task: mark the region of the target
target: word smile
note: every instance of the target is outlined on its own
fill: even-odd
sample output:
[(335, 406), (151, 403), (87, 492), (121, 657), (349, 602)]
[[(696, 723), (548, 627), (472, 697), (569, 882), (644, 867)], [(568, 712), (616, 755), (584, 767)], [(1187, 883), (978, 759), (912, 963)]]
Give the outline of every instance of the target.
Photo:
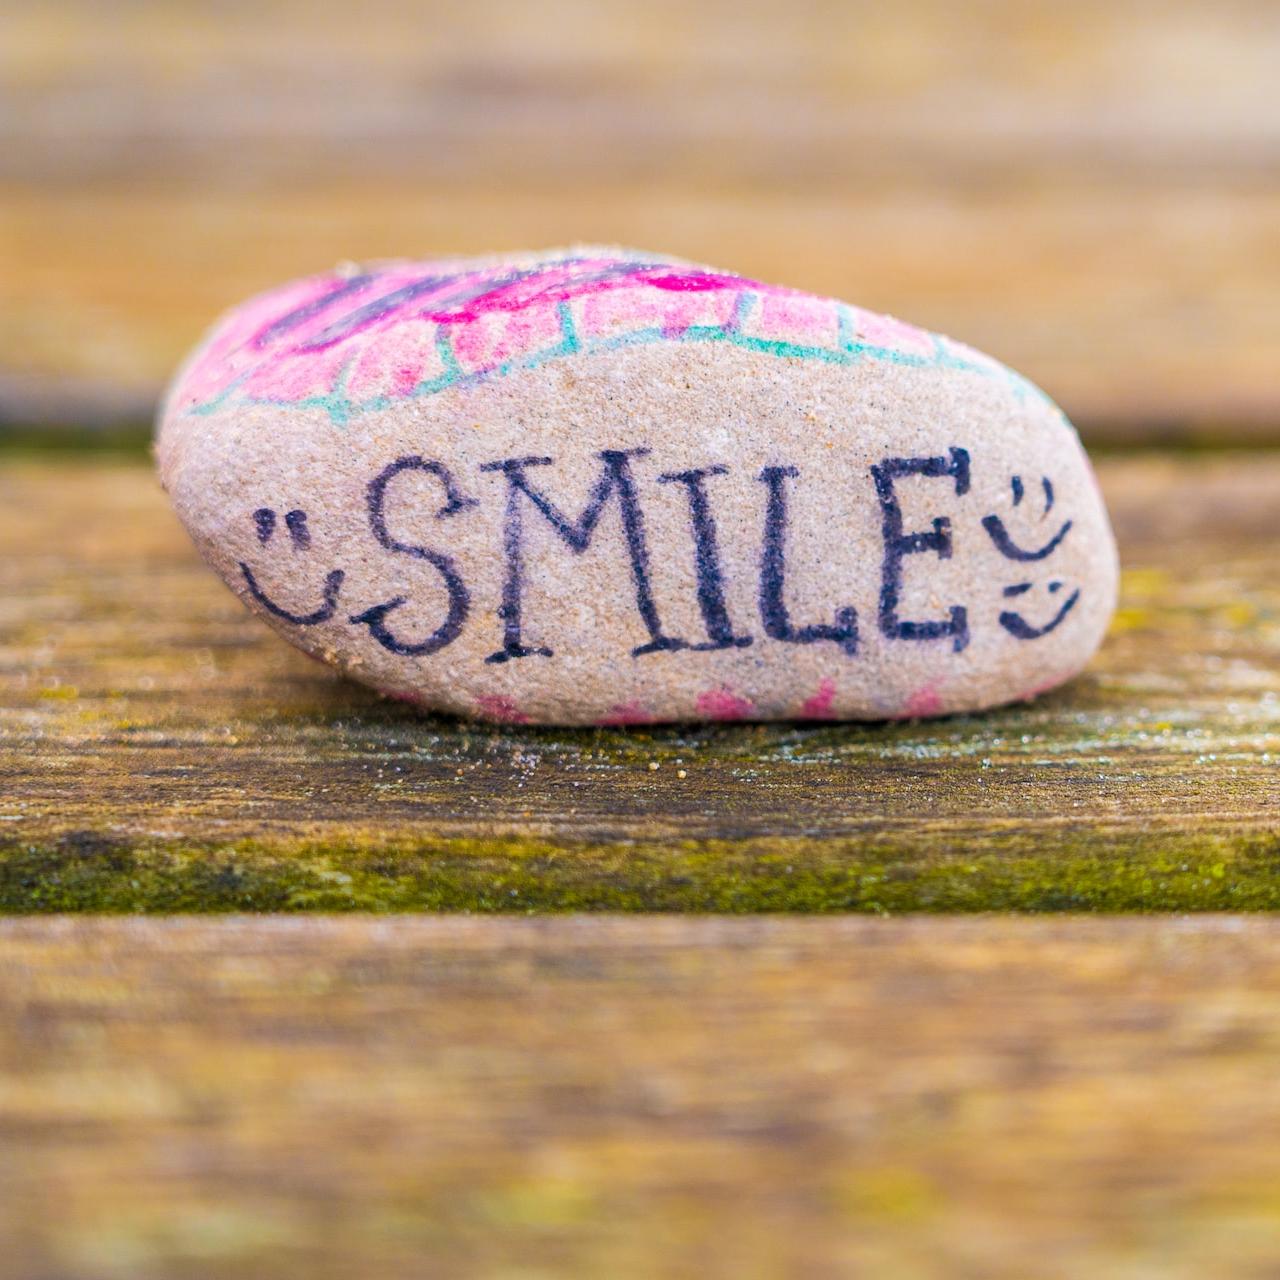
[[(692, 562), (703, 635), (693, 638), (671, 636), (664, 627), (653, 591), (642, 498), (631, 463), (650, 450), (633, 448), (598, 452), (600, 472), (580, 513), (573, 518), (551, 500), (537, 481), (554, 459), (528, 455), (491, 461), (479, 469), (506, 479), (502, 531), (503, 575), (500, 646), (484, 660), (496, 664), (532, 657), (552, 657), (552, 650), (527, 638), (524, 599), (526, 579), (525, 530), (530, 519), (545, 522), (572, 555), (586, 552), (607, 509), (617, 506), (636, 611), (649, 637), (631, 655), (750, 647), (757, 637), (732, 618), (727, 606), (714, 503), (714, 480), (729, 471), (723, 464), (658, 474), (656, 484), (681, 488), (687, 505)], [(924, 529), (906, 530), (897, 488), (903, 480), (930, 481), (961, 497), (970, 491), (970, 454), (965, 448), (951, 447), (945, 456), (887, 457), (869, 469), (881, 520), (880, 592), (873, 625), (890, 641), (945, 644), (958, 654), (970, 643), (969, 610), (955, 603), (935, 618), (903, 618), (900, 607), (904, 577), (914, 556), (951, 559), (954, 542), (949, 517), (935, 516)], [(370, 532), (386, 551), (429, 564), (439, 576), (448, 603), (437, 629), (420, 639), (400, 633), (395, 615), (410, 599), (399, 594), (344, 617), (348, 624), (365, 627), (381, 647), (400, 656), (424, 658), (445, 648), (460, 635), (472, 615), (472, 596), (453, 556), (397, 537), (387, 521), (387, 501), (401, 477), (412, 473), (431, 477), (444, 499), (433, 518), (442, 521), (463, 518), (479, 501), (462, 493), (449, 469), (441, 462), (409, 454), (392, 461), (369, 482), (364, 496)], [(854, 605), (837, 605), (829, 617), (805, 622), (793, 618), (787, 604), (789, 504), (801, 473), (792, 465), (765, 466), (754, 479), (763, 487), (757, 595), (759, 629), (768, 640), (795, 645), (831, 644), (848, 657), (859, 652), (861, 619)], [(252, 566), (240, 560), (239, 569), (250, 594), (269, 614), (302, 628), (329, 622), (340, 614), (345, 571), (336, 567), (325, 574), (317, 607), (303, 612), (282, 607), (263, 587)], [(1035, 546), (1023, 546), (995, 513), (983, 517), (980, 526), (1001, 558), (1021, 566), (1049, 561), (1072, 531), (1069, 518)], [(1011, 607), (999, 613), (997, 623), (1017, 641), (1034, 641), (1057, 629), (1081, 597), (1078, 587), (1046, 618), (1033, 620)], [(283, 523), (294, 549), (306, 551), (312, 543), (305, 511), (287, 511)], [(279, 528), (275, 509), (261, 507), (251, 514), (259, 544), (270, 543)], [(1043, 521), (1056, 505), (1052, 481), (1045, 476), (1040, 483)], [(1003, 587), (1007, 600), (1027, 596), (1036, 584), (1025, 579)], [(1022, 477), (1011, 478), (1014, 507), (1027, 496)], [(1047, 582), (1047, 592), (1056, 597), (1065, 584), (1055, 579)]]

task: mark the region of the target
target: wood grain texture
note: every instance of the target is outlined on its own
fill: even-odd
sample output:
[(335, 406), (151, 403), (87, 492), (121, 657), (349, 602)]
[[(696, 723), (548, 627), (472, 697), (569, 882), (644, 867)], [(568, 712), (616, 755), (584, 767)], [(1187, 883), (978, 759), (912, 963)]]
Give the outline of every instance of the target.
[(353, 24), (349, 5), (142, 0), (124, 7), (80, 0), (0, 8), (0, 420), (145, 417), (168, 373), (216, 312), (261, 287), (350, 258), (483, 251), (593, 240), (661, 249), (890, 312), (988, 349), (1042, 384), (1095, 438), (1274, 437), (1280, 406), (1274, 370), (1280, 340), (1280, 92), (1280, 12), (1270, 1), (1086, 0), (1056, 8), (1023, 0), (863, 2), (593, 4), (590, 0), (445, 0), (426, 9), (411, 0), (369, 0)]
[(873, 1276), (893, 1280), (1262, 1279), (1280, 1265), (1280, 1091), (1280, 925), (1264, 920), (713, 921), (676, 919), (505, 921), (397, 920), (65, 921), (0, 923), (0, 1275), (18, 1280), (199, 1280), (386, 1277), (666, 1280)]
[(725, 910), (1221, 909), (1280, 906), (1280, 583), (1275, 574), (1274, 523), (1280, 456), (1256, 455), (1106, 459), (1100, 473), (1122, 546), (1122, 603), (1111, 637), (1085, 677), (1029, 706), (936, 722), (856, 726), (712, 726), (625, 731), (503, 730), (416, 715), (312, 664), (253, 619), (200, 563), (143, 463), (5, 460), (0, 471), (0, 905), (8, 910), (451, 909), (498, 911), (589, 909)]

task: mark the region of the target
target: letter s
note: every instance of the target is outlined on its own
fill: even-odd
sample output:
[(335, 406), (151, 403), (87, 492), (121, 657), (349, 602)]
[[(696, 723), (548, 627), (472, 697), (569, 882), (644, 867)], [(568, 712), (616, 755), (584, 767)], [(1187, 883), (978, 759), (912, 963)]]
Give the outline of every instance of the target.
[(401, 594), (349, 617), (350, 623), (367, 625), (374, 639), (389, 651), (404, 656), (423, 657), (435, 653), (453, 641), (461, 631), (470, 610), (469, 594), (452, 558), (424, 547), (403, 542), (393, 537), (387, 527), (384, 511), (387, 487), (395, 477), (405, 471), (424, 471), (436, 476), (444, 488), (446, 503), (435, 513), (438, 520), (477, 504), (475, 500), (458, 494), (449, 470), (440, 463), (412, 455), (399, 458), (384, 469), (368, 485), (366, 500), (371, 529), (379, 544), (391, 551), (406, 554), (429, 563), (439, 572), (449, 596), (448, 614), (436, 631), (422, 641), (414, 643), (399, 639), (386, 624), (387, 615), (405, 603), (407, 598)]

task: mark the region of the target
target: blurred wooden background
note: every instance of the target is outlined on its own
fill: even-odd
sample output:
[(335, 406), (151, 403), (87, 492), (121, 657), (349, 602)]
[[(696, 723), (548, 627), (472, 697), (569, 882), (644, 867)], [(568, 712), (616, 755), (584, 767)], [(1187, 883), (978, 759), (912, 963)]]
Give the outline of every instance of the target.
[[(1280, 452), (1180, 458), (1160, 448), (1100, 462), (1127, 569), (1113, 635), (1085, 678), (1031, 706), (928, 724), (534, 734), (421, 718), (325, 674), (242, 614), (182, 538), (143, 459), (18, 458), (13, 441), (78, 439), (72, 427), (144, 429), (167, 375), (218, 310), (271, 283), (348, 258), (466, 252), (594, 239), (663, 249), (898, 314), (988, 349), (1041, 383), (1096, 442), (1280, 442), (1280, 2), (1276, 0), (856, 0), (444, 0), (0, 0), (0, 906), (4, 911), (463, 910), (1248, 910), (1280, 903), (1280, 598), (1273, 534)], [(1262, 920), (721, 922), (693, 917), (611, 921), (0, 921), (0, 1276), (7, 1280), (273, 1280), (425, 1275), (460, 1280), (804, 1277), (1245, 1280), (1280, 1274), (1279, 928)]]
[(1024, 0), (857, 2), (514, 0), (346, 3), (164, 0), (0, 0), (0, 422), (144, 420), (170, 370), (218, 309), (273, 281), (352, 257), (443, 253), (597, 239), (662, 249), (887, 310), (985, 347), (1042, 383), (1094, 439), (1268, 439), (1280, 428), (1280, 6), (1273, 0)]

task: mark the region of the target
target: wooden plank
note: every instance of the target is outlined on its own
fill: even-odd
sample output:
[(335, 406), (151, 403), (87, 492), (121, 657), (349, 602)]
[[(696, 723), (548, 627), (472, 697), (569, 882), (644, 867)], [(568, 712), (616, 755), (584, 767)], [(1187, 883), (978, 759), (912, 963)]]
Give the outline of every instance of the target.
[(310, 664), (251, 617), (201, 565), (142, 463), (6, 459), (0, 467), (0, 904), (7, 910), (443, 909), (899, 910), (1244, 908), (1279, 906), (1280, 586), (1275, 574), (1274, 519), (1280, 456), (1261, 455), (1107, 458), (1100, 471), (1123, 549), (1123, 601), (1112, 636), (1086, 676), (1033, 704), (980, 716), (914, 724), (509, 731), (419, 716)]
[(314, 1277), (725, 1277), (1159, 1277), (1251, 1280), (1275, 1271), (1280, 1170), (1280, 1093), (1274, 1086), (1280, 1030), (1280, 926), (1270, 920), (607, 920), (61, 921), (0, 923), (0, 1275), (15, 1277)]
[(219, 309), (279, 280), (351, 258), (484, 251), (590, 239), (650, 246), (886, 310), (988, 349), (1042, 384), (1095, 439), (1275, 438), (1280, 410), (1274, 364), (1280, 346), (1279, 23), (1270, 0), (1079, 3), (1063, 8), (996, 0), (965, 6), (922, 0), (884, 6), (809, 0), (783, 5), (668, 1), (622, 8), (575, 0), (434, 3), (429, 21), (411, 0), (373, 0), (355, 31), (345, 6), (141, 1), (126, 8), (65, 0), (0, 14), (0, 422), (144, 417), (177, 361)]
[(194, 0), (136, 0), (125, 13), (91, 0), (61, 0), (4, 14), (2, 174), (66, 179), (110, 173), (142, 178), (167, 170), (194, 177), (298, 176), (341, 157), (347, 174), (395, 171), (465, 179), (504, 168), (511, 176), (655, 174), (670, 165), (715, 176), (771, 180), (839, 173), (894, 177), (934, 169), (982, 178), (994, 170), (1048, 173), (1066, 166), (1110, 175), (1166, 172), (1258, 175), (1280, 143), (1274, 68), (1280, 49), (1280, 22), (1269, 0), (1207, 6), (1197, 0), (1166, 0), (1156, 10), (1141, 0), (1079, 0), (1068, 9), (987, 0), (958, 9), (946, 0), (904, 0), (893, 8), (838, 0), (797, 0), (789, 5), (712, 0), (693, 6), (672, 0), (603, 9), (587, 0), (494, 0), (484, 6), (452, 0), (434, 4), (428, 21), (415, 0), (371, 0), (358, 27), (345, 7), (281, 0), (267, 8), (240, 0), (211, 8)]

